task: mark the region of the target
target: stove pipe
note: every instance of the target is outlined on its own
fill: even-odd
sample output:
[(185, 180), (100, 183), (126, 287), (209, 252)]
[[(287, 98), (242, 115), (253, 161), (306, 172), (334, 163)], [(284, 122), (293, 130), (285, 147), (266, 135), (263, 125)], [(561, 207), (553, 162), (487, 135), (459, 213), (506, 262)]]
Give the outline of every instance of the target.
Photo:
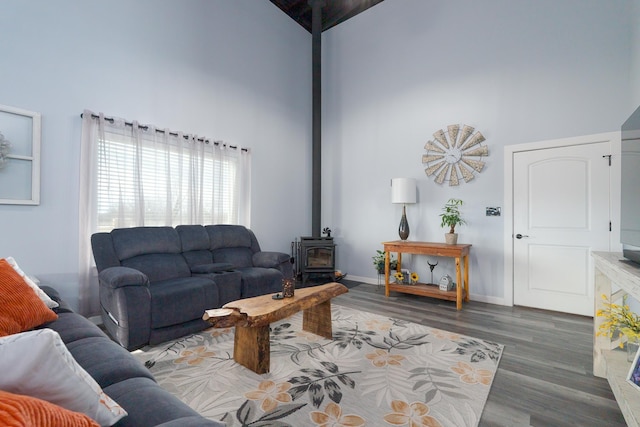
[(309, 4), (312, 8), (312, 219), (312, 237), (321, 237), (321, 43), (322, 21), (322, 8), (325, 4), (325, 0), (309, 0)]

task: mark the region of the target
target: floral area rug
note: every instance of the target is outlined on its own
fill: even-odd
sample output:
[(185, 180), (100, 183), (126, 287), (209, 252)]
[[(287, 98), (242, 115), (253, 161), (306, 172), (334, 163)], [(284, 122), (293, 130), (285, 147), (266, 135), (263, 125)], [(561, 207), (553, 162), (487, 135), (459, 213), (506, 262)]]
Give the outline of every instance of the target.
[(161, 386), (178, 397), (205, 417), (225, 422), (229, 427), (236, 426), (434, 426), (457, 427), (478, 425), (503, 349), (502, 345), (391, 318), (333, 305), (332, 310), (334, 339), (330, 340), (302, 331), (302, 313), (271, 325), (271, 366), (268, 374), (259, 375), (233, 361), (234, 329), (212, 329), (179, 340), (144, 349), (134, 353), (151, 371)]

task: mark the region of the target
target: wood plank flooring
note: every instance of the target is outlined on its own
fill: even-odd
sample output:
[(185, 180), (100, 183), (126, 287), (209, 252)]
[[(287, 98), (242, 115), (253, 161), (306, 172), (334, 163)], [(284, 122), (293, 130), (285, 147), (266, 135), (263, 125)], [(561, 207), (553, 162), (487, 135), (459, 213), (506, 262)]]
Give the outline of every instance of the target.
[(502, 344), (505, 348), (479, 425), (484, 427), (505, 426), (561, 427), (566, 426), (626, 426), (624, 419), (606, 380), (592, 376), (592, 318), (523, 307), (508, 307), (471, 301), (464, 304), (462, 311), (457, 311), (453, 302), (392, 292), (389, 298), (384, 297), (384, 287), (343, 280), (351, 292), (336, 297), (333, 302), (340, 305), (402, 319)]

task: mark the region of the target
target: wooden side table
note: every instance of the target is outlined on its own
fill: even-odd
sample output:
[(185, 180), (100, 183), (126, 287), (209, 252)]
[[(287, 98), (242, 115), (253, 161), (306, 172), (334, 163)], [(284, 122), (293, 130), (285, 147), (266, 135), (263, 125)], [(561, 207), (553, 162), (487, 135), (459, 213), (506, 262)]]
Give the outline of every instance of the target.
[[(396, 241), (383, 242), (385, 255), (385, 296), (389, 296), (390, 291), (394, 291), (447, 300), (456, 301), (457, 310), (462, 309), (462, 301), (469, 302), (469, 254), (472, 244), (464, 244), (450, 245), (443, 243), (438, 243), (407, 241), (398, 240)], [(401, 270), (402, 253), (437, 256), (455, 258), (456, 266), (456, 291), (440, 291), (438, 285), (425, 283), (409, 284), (390, 283), (389, 279), (390, 273), (390, 252), (397, 252), (398, 270)], [(461, 264), (464, 264), (462, 272)]]

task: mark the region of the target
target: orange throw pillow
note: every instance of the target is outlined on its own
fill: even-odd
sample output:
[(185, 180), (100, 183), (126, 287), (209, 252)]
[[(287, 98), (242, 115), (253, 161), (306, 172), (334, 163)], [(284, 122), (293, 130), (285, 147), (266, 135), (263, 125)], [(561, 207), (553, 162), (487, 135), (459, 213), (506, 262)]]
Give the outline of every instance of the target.
[(57, 314), (47, 307), (38, 296), (6, 260), (0, 258), (0, 336), (4, 336), (26, 331), (43, 324), (57, 319)]
[(0, 390), (0, 425), (5, 426), (28, 426), (51, 427), (100, 427), (97, 423), (85, 414), (71, 411), (46, 401), (31, 397), (14, 394)]

